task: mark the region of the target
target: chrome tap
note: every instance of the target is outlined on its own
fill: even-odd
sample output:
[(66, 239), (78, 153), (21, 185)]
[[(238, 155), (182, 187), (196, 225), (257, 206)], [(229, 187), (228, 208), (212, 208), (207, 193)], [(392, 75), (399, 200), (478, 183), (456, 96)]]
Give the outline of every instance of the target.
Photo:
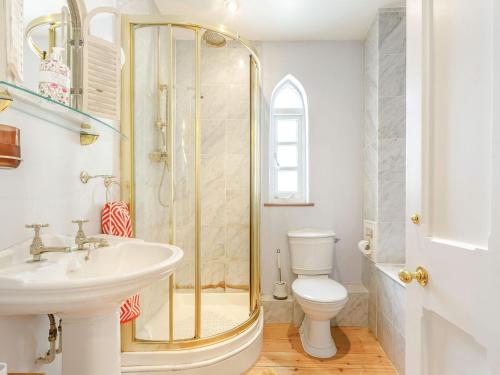
[(38, 262), (46, 260), (40, 256), (44, 253), (53, 252), (69, 252), (71, 248), (67, 247), (45, 247), (42, 240), (40, 236), (40, 229), (45, 228), (49, 226), (48, 224), (33, 224), (29, 225), (26, 225), (26, 228), (30, 228), (34, 229), (35, 234), (31, 245), (30, 246), (30, 253), (33, 257), (29, 262)]
[(78, 230), (75, 237), (75, 243), (77, 246), (77, 250), (81, 251), (84, 250), (88, 250), (91, 248), (89, 247), (86, 249), (84, 245), (88, 245), (92, 244), (97, 247), (106, 247), (110, 245), (107, 240), (103, 238), (87, 237), (83, 230), (83, 224), (89, 221), (87, 220), (74, 220), (71, 222), (78, 224)]

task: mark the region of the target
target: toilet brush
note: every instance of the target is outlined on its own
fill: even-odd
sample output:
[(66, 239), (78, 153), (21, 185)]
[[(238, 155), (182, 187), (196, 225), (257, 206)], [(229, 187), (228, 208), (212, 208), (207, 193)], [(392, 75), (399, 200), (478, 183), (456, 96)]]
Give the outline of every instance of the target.
[(277, 266), (278, 270), (279, 280), (275, 282), (273, 293), (273, 298), (279, 300), (283, 300), (287, 299), (288, 296), (286, 288), (286, 282), (282, 280), (282, 269), (281, 264), (280, 249), (276, 249), (277, 259)]

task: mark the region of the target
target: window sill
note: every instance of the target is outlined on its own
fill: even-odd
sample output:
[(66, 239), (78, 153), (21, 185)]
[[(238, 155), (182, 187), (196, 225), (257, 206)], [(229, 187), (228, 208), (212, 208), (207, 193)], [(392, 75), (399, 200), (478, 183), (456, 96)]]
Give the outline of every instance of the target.
[(264, 203), (264, 207), (313, 207), (316, 205), (313, 203)]

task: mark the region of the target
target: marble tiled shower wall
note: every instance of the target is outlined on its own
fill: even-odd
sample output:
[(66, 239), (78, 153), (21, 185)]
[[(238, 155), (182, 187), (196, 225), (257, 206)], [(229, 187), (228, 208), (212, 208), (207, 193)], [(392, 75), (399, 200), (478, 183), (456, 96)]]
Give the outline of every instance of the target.
[[(213, 48), (202, 43), (201, 52), (201, 255), (202, 285), (205, 292), (249, 290), (250, 172), (249, 53), (240, 43), (228, 41), (225, 47)], [(178, 288), (193, 288), (194, 248), (194, 212), (192, 208), (194, 186), (188, 179), (181, 190), (185, 194), (176, 197), (176, 224), (177, 242), (183, 246), (186, 251), (186, 258), (182, 267), (177, 273), (176, 282)], [(185, 69), (179, 70), (184, 56), (192, 51), (187, 41), (177, 41), (177, 80), (179, 85), (190, 81), (192, 77), (182, 78), (179, 74), (190, 75), (193, 70)], [(183, 118), (190, 118), (182, 112), (194, 109), (188, 105), (183, 108), (177, 106), (176, 125), (179, 129), (183, 127)], [(193, 160), (190, 156), (195, 146), (187, 148), (185, 160)], [(178, 140), (178, 145), (186, 145), (188, 136)], [(178, 165), (177, 168), (191, 169), (185, 165)], [(177, 181), (185, 180), (187, 176), (179, 176)]]
[[(134, 153), (133, 157), (134, 167), (135, 236), (144, 240), (165, 243), (169, 243), (169, 214), (170, 206), (162, 207), (157, 199), (160, 192), (164, 201), (169, 202), (170, 193), (168, 179), (168, 174), (160, 188), (164, 165), (151, 160), (151, 153), (159, 149), (160, 145), (158, 131), (155, 127), (157, 116), (156, 98), (158, 94), (155, 70), (157, 53), (154, 42), (158, 36), (165, 43), (167, 28), (145, 27), (134, 30), (135, 44), (143, 47), (135, 50), (134, 63)], [(160, 281), (141, 292), (141, 314), (137, 321), (138, 327), (142, 327), (168, 300), (168, 283)], [(161, 71), (162, 83), (166, 82), (166, 77), (167, 66), (165, 53), (161, 58)]]
[(371, 257), (378, 263), (405, 263), (404, 237), (405, 187), (405, 105), (406, 24), (404, 8), (386, 8), (379, 11), (367, 35), (365, 42), (365, 120), (364, 161), (364, 219), (376, 222), (378, 235), (375, 254)]
[[(148, 46), (135, 53), (134, 59), (134, 156), (135, 220), (135, 236), (150, 241), (161, 242), (165, 243), (169, 241), (169, 233), (167, 229), (169, 225), (169, 207), (160, 207), (158, 200), (158, 192), (163, 171), (163, 164), (151, 161), (150, 154), (159, 148), (159, 138), (155, 123), (157, 119), (156, 102), (157, 92), (157, 85), (155, 71), (156, 58), (155, 41), (158, 36), (156, 28), (140, 28), (135, 31), (135, 44), (141, 46)], [(168, 202), (169, 191), (168, 182), (163, 184), (162, 197)], [(161, 66), (165, 68), (160, 73), (161, 77), (165, 77), (166, 60), (164, 55)], [(166, 28), (163, 28), (159, 35), (164, 41), (166, 34)]]

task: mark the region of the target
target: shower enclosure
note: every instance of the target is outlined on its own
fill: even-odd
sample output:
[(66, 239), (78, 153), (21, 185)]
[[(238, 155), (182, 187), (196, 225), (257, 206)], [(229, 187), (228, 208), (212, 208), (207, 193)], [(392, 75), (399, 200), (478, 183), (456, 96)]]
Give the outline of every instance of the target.
[(175, 244), (184, 250), (184, 258), (175, 275), (141, 292), (141, 314), (137, 319), (122, 326), (122, 350), (128, 352), (193, 348), (209, 345), (238, 335), (255, 323), (259, 316), (258, 224), (259, 220), (258, 142), (259, 66), (257, 55), (248, 42), (225, 30), (159, 17), (124, 16), (122, 20), (123, 39), (127, 60), (123, 70), (122, 127), (130, 136), (122, 145), (122, 194), (130, 201), (135, 236), (144, 240)]

